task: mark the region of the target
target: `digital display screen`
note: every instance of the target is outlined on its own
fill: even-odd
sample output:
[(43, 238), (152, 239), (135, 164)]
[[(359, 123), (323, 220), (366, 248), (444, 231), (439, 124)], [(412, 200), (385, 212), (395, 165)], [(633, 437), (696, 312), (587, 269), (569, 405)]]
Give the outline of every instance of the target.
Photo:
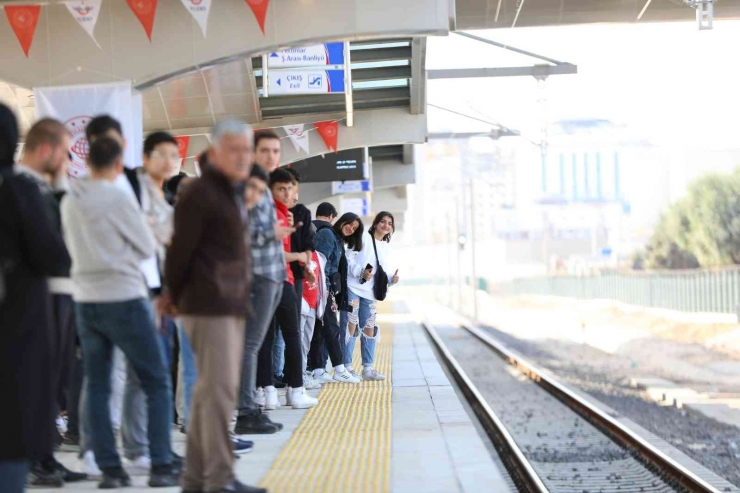
[(330, 151), (323, 155), (316, 156), (291, 163), (288, 166), (296, 170), (300, 174), (301, 182), (306, 183), (319, 182), (350, 181), (366, 179), (365, 172), (366, 148), (357, 148), (355, 149), (343, 150), (336, 153)]

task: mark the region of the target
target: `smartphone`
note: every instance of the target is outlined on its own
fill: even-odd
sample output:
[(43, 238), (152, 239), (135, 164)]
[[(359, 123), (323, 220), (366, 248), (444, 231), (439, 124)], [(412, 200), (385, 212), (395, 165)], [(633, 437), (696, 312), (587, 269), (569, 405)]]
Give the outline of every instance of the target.
[[(365, 271), (372, 270), (373, 268), (373, 266), (372, 265), (368, 263), (366, 266)], [(366, 280), (364, 277), (364, 273), (362, 277), (361, 275), (359, 282), (361, 283), (359, 284), (363, 284), (367, 281)]]

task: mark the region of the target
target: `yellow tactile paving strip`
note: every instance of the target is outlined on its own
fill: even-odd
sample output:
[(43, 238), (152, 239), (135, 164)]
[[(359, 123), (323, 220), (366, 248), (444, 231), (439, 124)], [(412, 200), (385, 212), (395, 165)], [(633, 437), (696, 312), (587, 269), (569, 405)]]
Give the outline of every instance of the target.
[[(391, 396), (392, 324), (382, 324), (380, 342), (376, 347), (375, 369), (387, 376), (387, 380), (380, 382), (363, 382), (357, 385), (335, 383), (324, 385), (319, 394), (319, 405), (309, 410), (294, 433), (261, 482), (272, 493), (388, 492), (390, 488), (391, 438)], [(360, 352), (361, 344), (357, 342), (354, 357), (355, 369), (361, 368)], [(385, 311), (392, 308), (392, 303), (385, 303)]]

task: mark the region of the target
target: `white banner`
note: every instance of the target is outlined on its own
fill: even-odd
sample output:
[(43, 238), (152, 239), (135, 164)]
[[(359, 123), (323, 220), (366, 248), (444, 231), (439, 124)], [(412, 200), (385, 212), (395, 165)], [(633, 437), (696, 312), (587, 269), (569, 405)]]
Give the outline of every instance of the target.
[(70, 86), (40, 87), (34, 88), (36, 119), (47, 117), (54, 118), (64, 123), (72, 136), (70, 151), (73, 159), (69, 174), (74, 177), (83, 176), (86, 172), (86, 164), (89, 148), (85, 133), (86, 126), (95, 116), (108, 115), (118, 120), (121, 124), (124, 136), (129, 143), (124, 154), (124, 161), (127, 167), (136, 167), (141, 159), (141, 150), (138, 157), (135, 150), (141, 146), (134, 143), (141, 140), (143, 121), (134, 108), (134, 99), (130, 82), (119, 83)]
[(307, 155), (309, 152), (309, 139), (308, 132), (304, 132), (304, 124), (299, 124), (295, 125), (289, 125), (283, 127), (295, 148), (297, 153), (303, 150)]
[(73, 0), (64, 2), (70, 13), (78, 23), (88, 34), (99, 48), (101, 48), (94, 36), (94, 30), (97, 22), (101, 7), (102, 0)]
[(186, 9), (190, 12), (194, 19), (199, 24), (204, 38), (206, 37), (207, 26), (212, 0), (181, 0)]

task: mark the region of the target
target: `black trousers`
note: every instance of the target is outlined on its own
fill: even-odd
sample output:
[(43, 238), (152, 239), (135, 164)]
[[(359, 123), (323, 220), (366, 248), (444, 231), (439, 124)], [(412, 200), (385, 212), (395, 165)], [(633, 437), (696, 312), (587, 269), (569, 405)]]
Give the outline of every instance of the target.
[(331, 358), (332, 366), (337, 366), (343, 364), (346, 341), (344, 332), (340, 326), (338, 318), (338, 313), (331, 310), (331, 300), (329, 295), (325, 312), (322, 319), (316, 321), (307, 363), (307, 370), (322, 369), (326, 368), (327, 358)]
[(67, 434), (73, 436), (79, 436), (80, 432), (80, 416), (79, 407), (83, 381), (84, 377), (84, 370), (82, 362), (81, 350), (77, 343), (74, 359), (73, 369), (70, 384), (67, 393), (67, 414), (68, 420), (67, 427), (68, 429)]
[(276, 331), (279, 324), (285, 342), (285, 356), (284, 381), (289, 387), (296, 388), (303, 387), (301, 338), (300, 331), (299, 307), (294, 286), (286, 282), (283, 291), (281, 299), (258, 355), (257, 387), (264, 387), (273, 385), (273, 360), (272, 355)]
[[(76, 342), (76, 326), (74, 314), (74, 301), (70, 295), (54, 294), (52, 298), (52, 325), (50, 333), (51, 385), (51, 391), (56, 409), (54, 419), (60, 410), (66, 407), (74, 406), (74, 403), (67, 403), (66, 396), (70, 382), (75, 360)], [(53, 455), (50, 454), (41, 461), (44, 468), (49, 469), (54, 465)], [(52, 444), (57, 442), (57, 429), (53, 425), (50, 429), (53, 437)]]

